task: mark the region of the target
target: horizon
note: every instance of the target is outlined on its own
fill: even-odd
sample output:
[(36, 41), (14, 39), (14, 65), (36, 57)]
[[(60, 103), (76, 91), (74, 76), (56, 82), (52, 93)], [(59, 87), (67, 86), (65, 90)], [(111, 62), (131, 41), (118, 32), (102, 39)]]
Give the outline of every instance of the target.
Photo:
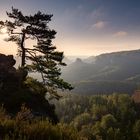
[[(79, 58), (83, 60), (84, 59), (94, 56), (95, 57), (105, 54), (119, 53), (123, 52), (136, 51), (140, 50), (140, 49), (136, 49), (134, 50), (129, 50), (119, 51), (109, 52), (103, 53), (96, 55), (65, 55), (64, 53), (64, 58), (68, 58), (67, 59), (73, 62), (76, 61), (77, 58)], [(12, 55), (14, 56), (15, 59), (20, 59), (20, 56), (16, 55)], [(5, 54), (7, 55), (11, 55), (13, 54)], [(18, 64), (19, 64), (19, 63), (18, 62)]]
[[(140, 12), (140, 1), (136, 0), (135, 1), (129, 0), (123, 0), (125, 1), (117, 0), (111, 0), (113, 1), (105, 0), (94, 0), (88, 1), (90, 0), (84, 1), (86, 0), (69, 1), (59, 0), (59, 4), (57, 0), (50, 1), (52, 0), (40, 0), (39, 2), (36, 0), (27, 1), (27, 0), (23, 1), (19, 0), (20, 1), (9, 1), (11, 0), (6, 1), (2, 0), (0, 7), (1, 11), (0, 16), (0, 20), (7, 20), (6, 11), (11, 11), (11, 7), (17, 8), (23, 12), (23, 14), (28, 15), (33, 14), (40, 10), (45, 13), (53, 14), (52, 20), (49, 24), (49, 27), (57, 31), (56, 37), (53, 41), (53, 44), (57, 46), (57, 50), (63, 51), (65, 56), (96, 56), (105, 53), (133, 50), (139, 49), (140, 44), (139, 40), (140, 32), (140, 20), (138, 19)], [(11, 42), (6, 43), (3, 39), (8, 35), (2, 34), (0, 36), (0, 52), (2, 53), (15, 55), (17, 51), (17, 48), (15, 44)], [(33, 42), (27, 42), (28, 45), (33, 45)]]

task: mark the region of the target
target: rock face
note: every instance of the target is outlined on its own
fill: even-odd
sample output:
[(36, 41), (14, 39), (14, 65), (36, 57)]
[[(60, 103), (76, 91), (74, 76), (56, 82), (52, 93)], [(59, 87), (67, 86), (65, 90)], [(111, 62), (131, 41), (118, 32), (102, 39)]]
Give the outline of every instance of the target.
[(16, 62), (13, 57), (13, 55), (9, 55), (7, 56), (3, 54), (0, 54), (0, 74), (3, 73), (7, 72), (8, 73), (16, 72), (16, 69), (12, 66), (14, 66)]
[(14, 67), (14, 66), (16, 62), (14, 58), (13, 59), (13, 55), (7, 55), (7, 56), (3, 54), (0, 54), (0, 89), (6, 88), (10, 88), (17, 87), (19, 84), (19, 78), (20, 80), (19, 76), (20, 77), (17, 71)]

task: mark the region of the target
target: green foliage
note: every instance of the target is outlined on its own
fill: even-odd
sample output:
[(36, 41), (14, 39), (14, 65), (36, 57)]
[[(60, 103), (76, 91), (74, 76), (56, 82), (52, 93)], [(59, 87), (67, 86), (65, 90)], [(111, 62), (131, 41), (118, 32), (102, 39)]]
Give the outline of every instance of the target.
[(33, 117), (28, 117), (32, 115), (30, 109), (26, 108), (24, 104), (21, 108), (21, 111), (17, 113), (17, 115), (13, 118), (7, 117), (7, 115), (4, 110), (2, 106), (2, 108), (0, 108), (1, 112), (1, 114), (5, 114), (5, 118), (2, 118), (2, 116), (0, 116), (0, 139), (7, 140), (39, 140), (37, 139), (43, 140), (47, 140), (45, 139), (52, 140), (79, 140), (81, 139), (77, 131), (72, 127), (65, 124), (60, 124), (54, 125), (47, 120), (45, 119), (41, 119)]
[(39, 93), (37, 94), (41, 94), (45, 96), (45, 94), (47, 90), (46, 88), (42, 83), (35, 79), (31, 77), (27, 77), (25, 81), (24, 80), (24, 85), (29, 88), (34, 92)]
[(56, 112), (61, 121), (67, 123), (72, 126), (76, 128), (81, 136), (86, 139), (93, 140), (134, 140), (132, 139), (139, 140), (140, 138), (140, 134), (139, 136), (140, 130), (140, 110), (139, 112), (140, 105), (139, 103), (135, 103), (131, 97), (131, 96), (124, 94), (113, 94), (107, 96), (105, 95), (89, 96), (67, 95), (58, 102), (54, 103), (56, 104)]
[(80, 130), (82, 126), (86, 125), (90, 125), (92, 122), (92, 117), (91, 119), (90, 114), (86, 113), (85, 113), (78, 115), (75, 119), (74, 117), (74, 121), (70, 124), (73, 124), (75, 128), (78, 128), (76, 129)]
[(117, 123), (117, 122), (113, 115), (109, 114), (105, 115), (102, 117), (101, 123), (101, 127), (104, 129), (107, 129), (111, 127), (115, 128)]
[(20, 112), (18, 112), (15, 118), (17, 122), (25, 121), (30, 120), (33, 118), (33, 113), (32, 115), (31, 110), (25, 107), (25, 105), (24, 103), (21, 107), (21, 108)]
[(46, 100), (45, 95), (43, 92), (41, 94), (41, 87), (31, 84), (28, 88), (26, 83), (25, 87), (19, 88), (15, 91), (16, 90), (12, 91), (10, 89), (0, 90), (0, 106), (2, 103), (5, 109), (6, 109), (8, 113), (13, 115), (14, 116), (20, 110), (20, 106), (23, 104), (30, 108), (33, 114), (42, 117), (49, 117), (47, 118), (55, 123), (59, 121), (58, 120), (55, 111), (55, 106), (52, 104), (51, 104)]
[(9, 114), (8, 116), (5, 109), (3, 106), (3, 104), (0, 108), (0, 121), (2, 121), (6, 119), (10, 118)]
[(135, 139), (136, 140), (140, 140), (140, 120), (137, 120), (134, 125), (133, 130), (133, 135)]
[[(140, 105), (139, 103), (135, 103), (129, 95), (121, 94), (123, 95), (116, 94), (106, 96), (105, 95), (99, 96), (89, 96), (67, 95), (65, 96), (55, 103), (56, 107), (56, 112), (60, 119), (60, 123), (54, 125), (48, 121), (48, 119), (35, 116), (32, 109), (27, 108), (24, 104), (21, 107), (20, 112), (17, 112), (15, 116), (7, 115), (6, 111), (2, 106), (0, 109), (0, 133), (1, 139), (26, 140), (36, 139), (46, 140), (44, 139), (56, 140), (54, 139), (63, 140), (105, 140), (140, 140), (140, 110), (139, 112)], [(39, 95), (41, 94), (36, 94)]]

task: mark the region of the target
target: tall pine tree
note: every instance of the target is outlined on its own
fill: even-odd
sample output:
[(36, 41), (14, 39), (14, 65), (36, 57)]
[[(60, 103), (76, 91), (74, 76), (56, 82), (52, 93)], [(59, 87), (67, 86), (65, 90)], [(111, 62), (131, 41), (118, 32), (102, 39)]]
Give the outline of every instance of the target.
[[(57, 89), (63, 89), (61, 90), (67, 89), (71, 90), (72, 86), (71, 85), (60, 78), (61, 74), (61, 70), (60, 67), (61, 65), (65, 66), (65, 63), (62, 62), (64, 55), (63, 57), (63, 52), (60, 52), (56, 51), (56, 47), (52, 44), (52, 39), (54, 39), (56, 34), (56, 31), (49, 28), (48, 23), (50, 22), (53, 15), (47, 14), (45, 14), (39, 11), (35, 14), (34, 15), (24, 16), (21, 11), (12, 7), (12, 11), (11, 12), (7, 12), (7, 16), (11, 19), (4, 21), (0, 21), (0, 29), (5, 28), (7, 29), (7, 32), (9, 36), (6, 40), (6, 41), (10, 41), (15, 42), (18, 46), (18, 53), (20, 57), (21, 55), (21, 68), (23, 69), (28, 68), (28, 71), (37, 72), (41, 74), (42, 80), (43, 85), (46, 87), (48, 93), (53, 96), (59, 99), (59, 95), (57, 93)], [(34, 40), (37, 44), (33, 46), (30, 46), (30, 44), (25, 45), (27, 40)], [(31, 60), (31, 64), (29, 65), (27, 60)]]

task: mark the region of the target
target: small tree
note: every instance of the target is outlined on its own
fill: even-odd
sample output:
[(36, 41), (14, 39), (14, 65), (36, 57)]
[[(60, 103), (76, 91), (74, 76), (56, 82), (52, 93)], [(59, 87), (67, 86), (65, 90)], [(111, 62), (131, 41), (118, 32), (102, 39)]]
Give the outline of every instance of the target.
[[(48, 23), (50, 22), (53, 15), (46, 14), (42, 13), (39, 11), (35, 14), (34, 15), (24, 16), (21, 11), (12, 7), (12, 11), (11, 12), (7, 12), (7, 16), (12, 20), (0, 21), (0, 29), (4, 28), (6, 27), (9, 37), (4, 40), (15, 42), (18, 46), (18, 53), (20, 57), (21, 55), (21, 67), (22, 69), (29, 68), (26, 70), (34, 72), (38, 72), (40, 73), (42, 78), (42, 82), (46, 87), (48, 92), (50, 93), (57, 98), (59, 97), (57, 94), (57, 89), (67, 89), (71, 90), (72, 86), (66, 82), (65, 82), (60, 78), (61, 72), (60, 65), (66, 65), (62, 62), (63, 56), (63, 52), (60, 52), (56, 51), (56, 47), (52, 44), (52, 39), (54, 39), (56, 34), (56, 31), (49, 28)], [(26, 43), (27, 40), (34, 40), (36, 43), (36, 45), (27, 47), (25, 43)], [(27, 60), (29, 60), (33, 63), (29, 65)]]

